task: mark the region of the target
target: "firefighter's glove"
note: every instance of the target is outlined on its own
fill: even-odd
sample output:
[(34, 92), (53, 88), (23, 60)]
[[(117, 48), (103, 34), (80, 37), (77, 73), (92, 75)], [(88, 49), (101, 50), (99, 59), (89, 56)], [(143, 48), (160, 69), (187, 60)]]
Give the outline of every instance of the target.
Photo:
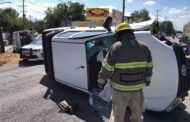
[(150, 82), (146, 82), (146, 86), (149, 86), (150, 84)]
[(98, 87), (101, 89), (103, 89), (105, 83), (103, 82), (106, 82), (101, 79), (98, 79)]

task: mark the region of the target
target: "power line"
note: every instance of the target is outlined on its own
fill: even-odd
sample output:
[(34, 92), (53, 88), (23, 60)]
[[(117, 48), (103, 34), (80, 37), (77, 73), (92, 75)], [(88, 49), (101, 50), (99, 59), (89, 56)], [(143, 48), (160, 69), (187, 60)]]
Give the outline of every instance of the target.
[(28, 8), (25, 10), (29, 11), (30, 14), (31, 11), (35, 13), (41, 14), (41, 11)]
[(42, 6), (38, 4), (31, 1), (25, 1), (28, 3), (36, 6), (42, 8), (47, 9), (49, 7)]
[(32, 29), (31, 26), (31, 14), (30, 17), (30, 21), (29, 25), (30, 31)]

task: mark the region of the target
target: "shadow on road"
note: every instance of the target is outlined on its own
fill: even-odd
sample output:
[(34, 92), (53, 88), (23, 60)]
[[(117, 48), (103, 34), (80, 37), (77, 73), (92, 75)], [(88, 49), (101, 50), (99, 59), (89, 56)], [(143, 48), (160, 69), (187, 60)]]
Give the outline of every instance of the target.
[[(96, 113), (88, 104), (88, 95), (82, 92), (71, 88), (61, 84), (55, 81), (48, 80), (47, 76), (44, 76), (40, 82), (40, 83), (48, 88), (44, 96), (45, 99), (49, 98), (48, 97), (57, 104), (62, 101), (66, 100), (68, 103), (73, 102), (78, 102), (80, 106), (79, 110), (78, 111), (75, 115), (79, 118), (85, 121), (90, 122), (101, 122), (103, 121), (100, 116), (101, 115), (96, 114)], [(186, 106), (183, 103), (176, 108), (176, 109), (169, 113), (167, 112), (158, 112), (146, 111), (144, 115), (144, 122), (190, 122), (190, 115), (189, 113), (185, 111)], [(129, 120), (130, 112), (131, 111), (127, 110), (126, 121), (128, 122)], [(53, 93), (50, 97), (49, 95), (51, 94), (50, 90), (52, 90), (53, 88)]]
[[(49, 98), (50, 99), (54, 102), (59, 106), (58, 104), (63, 101), (65, 100), (66, 101), (69, 103), (77, 103), (79, 104), (79, 108), (77, 113), (75, 113), (76, 116), (81, 119), (87, 122), (102, 122), (101, 118), (97, 115), (95, 115), (95, 113), (91, 106), (88, 105), (88, 94), (82, 92), (66, 86), (59, 83), (55, 81), (48, 80), (47, 76), (44, 76), (40, 82), (40, 83), (48, 88), (45, 94), (44, 93), (44, 98), (47, 99)], [(51, 94), (51, 90), (53, 89), (53, 93)], [(51, 95), (50, 97), (50, 93)], [(59, 111), (58, 112), (59, 114)]]
[(19, 67), (28, 67), (32, 66), (39, 65), (43, 64), (43, 60), (28, 60), (30, 61), (26, 60), (22, 60), (20, 61), (19, 62)]
[[(189, 113), (185, 111), (186, 107), (183, 103), (181, 104), (171, 112), (155, 112), (146, 110), (146, 112), (144, 114), (144, 122), (190, 122), (190, 115)], [(125, 118), (126, 122), (127, 122), (131, 121), (129, 120), (130, 116), (131, 116), (130, 111), (131, 110), (127, 109), (127, 114)]]
[(152, 121), (157, 122), (190, 122), (190, 115), (186, 110), (185, 112), (186, 107), (185, 104), (181, 103), (180, 105), (171, 112), (167, 113), (169, 112), (158, 112), (146, 111), (145, 116), (145, 122), (154, 122)]

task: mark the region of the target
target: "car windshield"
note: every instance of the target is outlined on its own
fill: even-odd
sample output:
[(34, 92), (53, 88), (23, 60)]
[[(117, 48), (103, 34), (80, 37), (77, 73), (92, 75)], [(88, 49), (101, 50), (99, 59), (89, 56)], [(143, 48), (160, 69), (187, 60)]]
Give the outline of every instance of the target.
[(38, 40), (32, 41), (31, 44), (35, 44), (42, 45), (42, 40), (40, 39)]

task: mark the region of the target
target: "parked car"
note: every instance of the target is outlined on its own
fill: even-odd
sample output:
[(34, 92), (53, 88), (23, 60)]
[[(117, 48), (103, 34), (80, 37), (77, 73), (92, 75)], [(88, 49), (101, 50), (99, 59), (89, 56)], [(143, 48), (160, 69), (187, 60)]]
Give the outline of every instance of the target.
[[(52, 53), (46, 56), (45, 66), (46, 72), (49, 78), (78, 90), (91, 94), (98, 88), (97, 80), (98, 78), (98, 73), (101, 68), (101, 62), (105, 56), (104, 54), (101, 58), (100, 53), (106, 54), (112, 44), (116, 42), (116, 37), (114, 31), (108, 31), (102, 27), (97, 28), (91, 28), (69, 29), (63, 32), (53, 33), (53, 32), (49, 35), (44, 35), (43, 42), (43, 46), (47, 49), (44, 49), (44, 54)], [(154, 65), (153, 71), (152, 82), (150, 86), (144, 88), (145, 100), (145, 105), (146, 109), (154, 111), (170, 111), (174, 109), (178, 104), (182, 102), (187, 94), (190, 87), (190, 82), (188, 79), (188, 72), (184, 53), (182, 48), (178, 45), (171, 46), (164, 43), (155, 37), (148, 31), (143, 31), (141, 30), (134, 33), (137, 40), (140, 40), (145, 42), (151, 51)]]
[(20, 57), (24, 60), (34, 59), (38, 59), (42, 60), (43, 58), (43, 50), (42, 43), (42, 39), (38, 38), (38, 39), (33, 41), (29, 44), (22, 47), (21, 46), (20, 53)]

